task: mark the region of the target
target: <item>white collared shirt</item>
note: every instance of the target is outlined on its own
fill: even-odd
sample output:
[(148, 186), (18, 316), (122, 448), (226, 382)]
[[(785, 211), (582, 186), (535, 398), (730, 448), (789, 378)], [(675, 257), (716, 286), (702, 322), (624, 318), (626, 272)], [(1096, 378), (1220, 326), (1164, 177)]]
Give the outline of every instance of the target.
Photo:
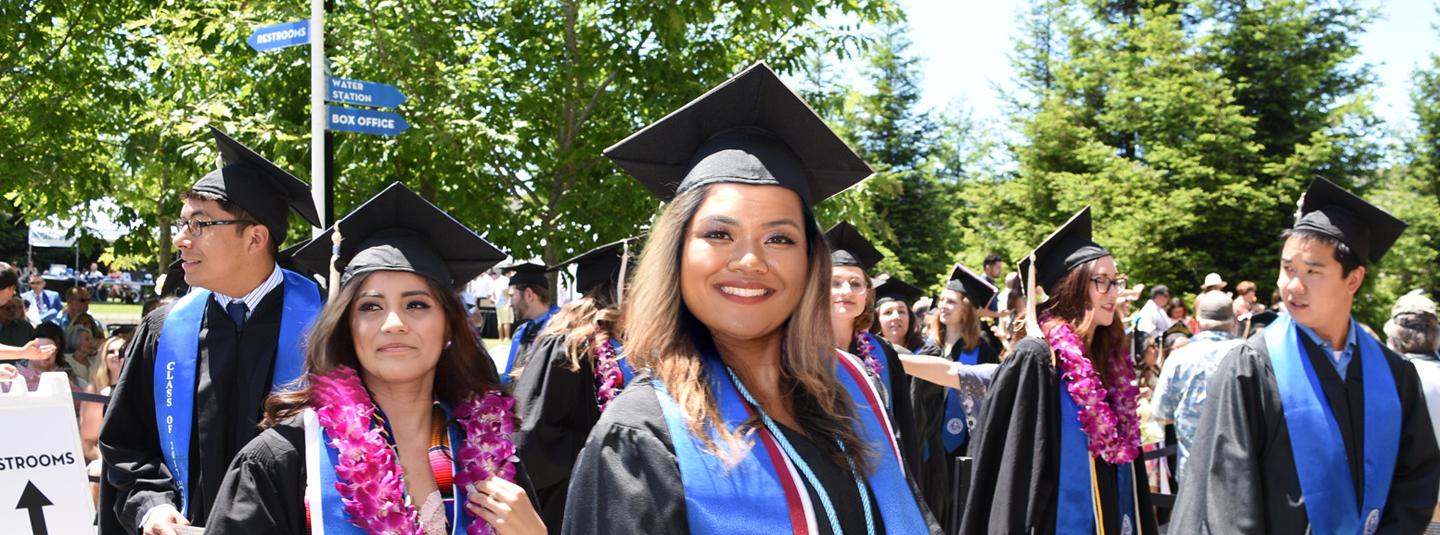
[(219, 305), (223, 308), (227, 307), (231, 302), (238, 300), (243, 302), (247, 306), (246, 319), (249, 319), (262, 299), (278, 286), (283, 283), (284, 277), (278, 265), (274, 265), (268, 278), (255, 288), (244, 296), (237, 298), (224, 295), (215, 291), (213, 295)]

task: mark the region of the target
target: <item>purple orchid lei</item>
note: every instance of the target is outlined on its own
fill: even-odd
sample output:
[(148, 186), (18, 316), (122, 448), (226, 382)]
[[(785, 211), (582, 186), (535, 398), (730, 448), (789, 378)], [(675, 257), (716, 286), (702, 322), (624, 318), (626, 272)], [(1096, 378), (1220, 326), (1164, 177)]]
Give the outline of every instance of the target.
[[(1107, 390), (1089, 359), (1085, 357), (1082, 342), (1067, 322), (1059, 321), (1045, 333), (1045, 338), (1058, 356), (1059, 366), (1068, 383), (1067, 388), (1078, 409), (1078, 419), (1086, 436), (1090, 453), (1112, 464), (1122, 464), (1134, 461), (1140, 452), (1140, 435), (1137, 402), (1139, 391), (1134, 383), (1135, 372), (1128, 358), (1111, 358), (1107, 373), (1111, 387)], [(1053, 316), (1047, 315), (1040, 318), (1041, 325), (1050, 325)]]
[(592, 336), (589, 342), (594, 354), (594, 373), (597, 383), (596, 398), (599, 409), (602, 413), (624, 385), (624, 378), (618, 364), (619, 357), (608, 340), (597, 336)]
[[(340, 366), (330, 373), (311, 377), (311, 405), (337, 452), (336, 488), (342, 499), (342, 504), (353, 524), (369, 533), (400, 534), (422, 534), (416, 507), (406, 503), (403, 470), (379, 427), (372, 426), (375, 407), (355, 370), (345, 366)], [(474, 396), (456, 408), (454, 414), (467, 439), (460, 449), (460, 459), (456, 482), (462, 490), (496, 475), (513, 482), (516, 469), (515, 446), (509, 437), (514, 427), (512, 408), (515, 400), (493, 391), (481, 396)], [(481, 519), (474, 519), (466, 531), (471, 535), (493, 533), (489, 525)]]
[(876, 355), (879, 351), (870, 341), (869, 337), (862, 332), (856, 334), (858, 351), (864, 362), (877, 377), (883, 377), (880, 360)]

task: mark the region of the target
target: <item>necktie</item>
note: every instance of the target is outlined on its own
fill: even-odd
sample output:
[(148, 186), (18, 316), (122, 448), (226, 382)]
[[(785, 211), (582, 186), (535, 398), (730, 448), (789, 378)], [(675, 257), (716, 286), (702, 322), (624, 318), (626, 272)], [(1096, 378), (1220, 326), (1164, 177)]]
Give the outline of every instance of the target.
[(226, 305), (226, 311), (236, 326), (237, 330), (243, 328), (245, 321), (248, 308), (244, 302), (236, 300)]

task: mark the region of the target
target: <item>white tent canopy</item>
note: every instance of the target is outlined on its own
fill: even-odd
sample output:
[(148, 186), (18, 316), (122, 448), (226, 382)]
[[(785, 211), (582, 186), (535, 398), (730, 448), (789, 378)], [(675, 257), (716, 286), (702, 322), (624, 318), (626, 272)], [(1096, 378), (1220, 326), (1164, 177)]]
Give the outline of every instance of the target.
[[(113, 242), (133, 230), (115, 221), (120, 209), (111, 199), (105, 198), (86, 204), (78, 205), (72, 208), (67, 216), (56, 215), (40, 220), (29, 222), (28, 242), (31, 247), (73, 247), (77, 236), (82, 233), (98, 237), (107, 242)], [(74, 214), (83, 214), (83, 228), (77, 229)]]

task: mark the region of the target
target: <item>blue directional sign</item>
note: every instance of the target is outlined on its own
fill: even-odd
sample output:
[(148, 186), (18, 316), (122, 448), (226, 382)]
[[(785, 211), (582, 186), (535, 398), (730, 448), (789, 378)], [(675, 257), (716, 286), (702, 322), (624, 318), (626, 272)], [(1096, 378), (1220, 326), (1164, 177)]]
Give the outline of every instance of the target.
[(329, 129), (367, 134), (392, 136), (400, 134), (409, 128), (409, 124), (399, 115), (395, 113), (368, 109), (331, 106), (329, 110)]
[(396, 87), (386, 84), (367, 81), (332, 77), (329, 81), (326, 97), (326, 101), (382, 108), (394, 108), (405, 102), (407, 96), (400, 92)]
[(258, 52), (267, 52), (297, 45), (309, 44), (309, 19), (262, 27), (254, 31), (247, 39), (247, 43)]

